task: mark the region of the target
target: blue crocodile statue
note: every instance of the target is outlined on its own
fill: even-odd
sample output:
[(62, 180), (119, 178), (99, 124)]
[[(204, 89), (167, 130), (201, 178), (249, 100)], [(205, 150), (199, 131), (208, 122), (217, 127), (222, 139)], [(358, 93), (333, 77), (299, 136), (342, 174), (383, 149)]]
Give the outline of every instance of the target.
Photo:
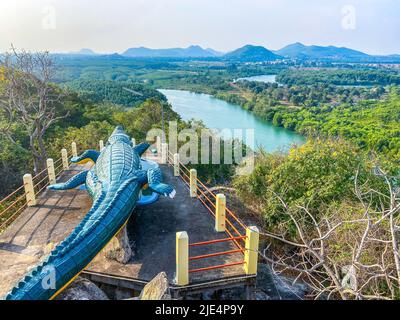
[[(87, 150), (81, 156), (71, 158), (71, 162), (81, 164), (92, 160), (96, 164), (88, 171), (83, 171), (70, 179), (66, 182), (49, 186), (48, 189), (57, 190), (65, 190), (77, 187), (85, 183), (87, 189), (93, 200), (93, 205), (84, 218), (68, 237), (55, 247), (47, 258), (22, 279), (6, 296), (5, 300), (45, 300), (54, 298), (79, 274), (120, 230), (126, 223), (136, 205), (141, 189), (146, 185), (156, 193), (173, 198), (175, 194), (174, 188), (161, 182), (162, 176), (160, 168), (153, 168), (146, 170), (142, 170), (140, 157), (149, 147), (149, 143), (141, 143), (133, 148), (129, 137), (119, 125), (109, 138), (105, 148), (100, 152), (93, 150)], [(51, 275), (55, 281), (51, 286)]]

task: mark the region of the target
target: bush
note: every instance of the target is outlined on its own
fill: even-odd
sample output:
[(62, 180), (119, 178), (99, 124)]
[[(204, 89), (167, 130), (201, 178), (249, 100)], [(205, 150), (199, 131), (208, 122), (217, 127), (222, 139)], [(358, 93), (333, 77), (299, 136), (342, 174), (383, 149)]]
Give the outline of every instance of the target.
[(284, 208), (278, 197), (282, 198), (294, 214), (300, 214), (299, 206), (306, 206), (316, 218), (320, 217), (325, 208), (337, 203), (356, 200), (356, 197), (353, 192), (356, 172), (359, 172), (358, 177), (359, 181), (368, 181), (370, 185), (379, 189), (383, 186), (383, 182), (373, 174), (373, 162), (363, 153), (345, 141), (338, 139), (310, 139), (307, 143), (299, 147), (292, 147), (288, 155), (276, 153), (272, 154), (261, 153), (256, 159), (255, 169), (250, 175), (235, 178), (234, 184), (243, 202), (253, 204), (262, 217), (266, 227), (276, 228), (281, 232), (288, 232), (294, 235), (294, 229), (280, 230), (280, 225), (288, 221), (287, 215), (283, 215)]

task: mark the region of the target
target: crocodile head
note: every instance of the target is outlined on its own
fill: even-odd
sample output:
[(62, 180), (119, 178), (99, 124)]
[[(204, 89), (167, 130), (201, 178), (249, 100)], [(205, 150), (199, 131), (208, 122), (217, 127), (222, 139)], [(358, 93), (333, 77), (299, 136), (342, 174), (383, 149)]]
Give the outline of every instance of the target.
[(124, 130), (121, 126), (117, 126), (114, 130), (110, 137), (109, 136), (108, 143), (111, 144), (112, 144), (116, 142), (124, 142), (130, 144), (131, 142), (130, 137), (126, 134)]

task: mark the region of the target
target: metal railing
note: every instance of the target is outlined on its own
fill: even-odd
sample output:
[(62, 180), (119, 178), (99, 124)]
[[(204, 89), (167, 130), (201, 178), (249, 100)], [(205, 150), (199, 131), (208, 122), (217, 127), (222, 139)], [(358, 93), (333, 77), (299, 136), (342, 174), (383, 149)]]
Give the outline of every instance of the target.
[[(189, 168), (179, 161), (179, 155), (171, 153), (167, 147), (163, 147), (162, 152), (168, 151), (167, 157), (162, 154), (162, 159), (166, 159), (166, 163), (174, 168), (174, 175), (180, 177), (189, 189), (191, 196), (198, 199), (212, 216), (216, 223), (215, 228), (217, 232), (224, 231), (228, 236), (227, 238), (211, 240), (193, 243), (189, 243), (189, 238), (186, 232), (177, 232), (177, 249), (176, 247), (177, 260), (176, 281), (178, 285), (185, 285), (189, 283), (189, 274), (243, 265), (246, 274), (254, 274), (256, 271), (257, 257), (252, 254), (258, 246), (258, 233), (254, 231), (253, 227), (249, 227), (230, 209), (226, 205), (225, 196), (221, 194), (216, 194), (205, 185), (197, 176), (197, 171)], [(243, 253), (243, 258), (238, 261), (229, 262), (222, 264), (214, 265), (198, 268), (189, 268), (190, 262), (211, 258), (236, 254)], [(206, 253), (201, 255), (191, 255), (191, 248), (195, 247), (211, 245), (222, 242), (232, 242), (236, 245), (237, 249)], [(224, 201), (221, 202), (222, 197)]]
[[(204, 206), (211, 215), (216, 219), (216, 205), (217, 195), (206, 186), (196, 175), (195, 180), (195, 187), (198, 193), (197, 198)], [(247, 227), (244, 222), (239, 219), (235, 213), (226, 206), (225, 205), (225, 209), (227, 214), (225, 218), (226, 226), (225, 231), (230, 238), (241, 237), (245, 232)], [(180, 176), (185, 184), (190, 188), (190, 183), (191, 177), (190, 169), (186, 166), (180, 161), (174, 161), (174, 155), (168, 150), (168, 164), (173, 167), (178, 166), (178, 171)], [(243, 246), (237, 240), (233, 240), (238, 248), (243, 249)], [(242, 237), (241, 241), (245, 241)]]

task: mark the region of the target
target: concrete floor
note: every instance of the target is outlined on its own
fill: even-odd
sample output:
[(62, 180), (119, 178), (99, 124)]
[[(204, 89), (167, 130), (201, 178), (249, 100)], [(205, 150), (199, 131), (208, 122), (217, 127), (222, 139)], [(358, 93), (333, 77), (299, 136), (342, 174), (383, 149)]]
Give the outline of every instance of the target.
[[(38, 205), (34, 207), (29, 207), (22, 212), (19, 216), (0, 236), (0, 297), (4, 296), (13, 286), (17, 282), (46, 256), (56, 244), (63, 240), (75, 227), (82, 219), (91, 206), (92, 202), (86, 191), (74, 189), (75, 190), (57, 191), (46, 190), (38, 199)], [(62, 182), (68, 179), (82, 170), (87, 169), (85, 166), (74, 166), (69, 170), (64, 172), (58, 180)]]
[[(195, 198), (190, 198), (188, 188), (179, 177), (174, 177), (172, 168), (162, 165), (164, 176), (164, 181), (174, 186), (177, 193), (174, 199), (162, 197), (155, 203), (136, 209), (127, 225), (129, 237), (135, 252), (134, 258), (126, 265), (106, 259), (103, 253), (97, 256), (86, 270), (148, 281), (162, 271), (166, 272), (168, 279), (172, 284), (175, 274), (175, 232), (186, 231), (189, 237), (189, 243), (224, 238), (228, 237), (225, 232), (217, 233), (214, 229), (214, 219), (200, 201)], [(204, 272), (190, 274), (190, 283), (210, 281), (233, 276), (244, 275), (243, 266), (235, 266), (227, 268)], [(234, 262), (243, 260), (243, 253), (234, 254), (192, 261), (190, 265), (190, 269), (198, 268)], [(189, 255), (194, 256), (208, 253), (238, 249), (232, 241), (204, 246), (191, 248)]]

